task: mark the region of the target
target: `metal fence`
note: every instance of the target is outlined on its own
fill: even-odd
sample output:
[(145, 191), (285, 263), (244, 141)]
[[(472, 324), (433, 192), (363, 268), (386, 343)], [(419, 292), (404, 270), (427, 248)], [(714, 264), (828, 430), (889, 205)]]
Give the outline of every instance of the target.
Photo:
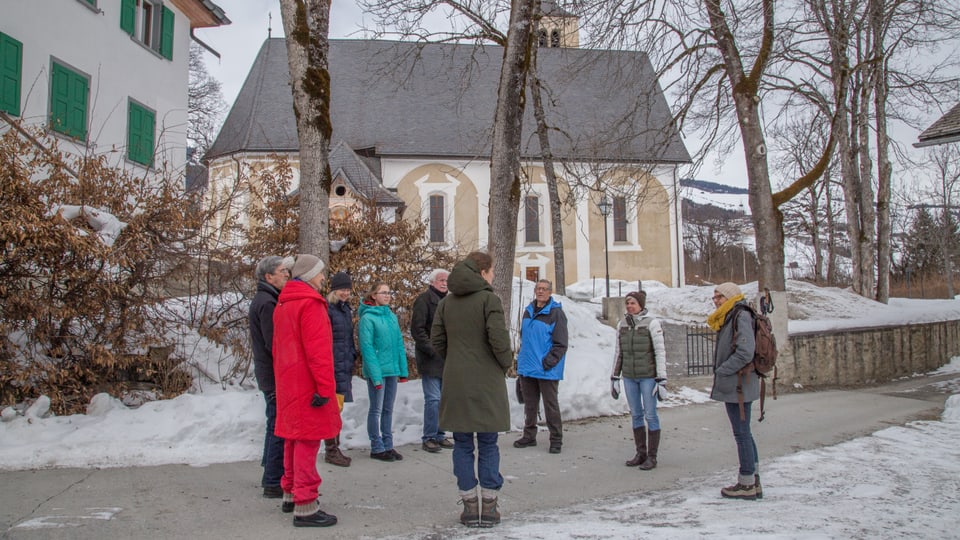
[(687, 363), (687, 376), (700, 375), (709, 375), (713, 373), (714, 352), (717, 333), (711, 329), (706, 325), (688, 325), (686, 335)]

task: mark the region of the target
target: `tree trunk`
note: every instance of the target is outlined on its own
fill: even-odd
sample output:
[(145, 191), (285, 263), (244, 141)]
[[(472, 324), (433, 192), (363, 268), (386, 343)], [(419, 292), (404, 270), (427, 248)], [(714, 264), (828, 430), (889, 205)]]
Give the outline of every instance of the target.
[(874, 1), (871, 7), (871, 22), (875, 51), (874, 57), (876, 73), (874, 81), (874, 102), (876, 117), (877, 171), (878, 177), (877, 200), (877, 267), (876, 300), (885, 303), (889, 301), (889, 285), (891, 258), (891, 234), (890, 211), (891, 185), (891, 164), (889, 160), (889, 141), (886, 117), (886, 104), (888, 89), (887, 59), (884, 50), (884, 7), (882, 2)]
[(498, 90), (498, 98), (495, 112), (491, 158), (491, 182), (489, 198), (490, 219), (488, 249), (494, 259), (494, 289), (502, 301), (508, 320), (512, 317), (511, 302), (514, 271), (521, 182), (520, 177), (520, 152), (522, 145), (522, 122), (525, 103), (525, 87), (534, 35), (533, 20), (539, 10), (540, 0), (512, 0), (510, 19)]
[(811, 199), (811, 240), (814, 252), (814, 275), (817, 283), (822, 283), (824, 277), (823, 272), (823, 267), (822, 240), (820, 232), (819, 205), (819, 195), (816, 186), (810, 186), (809, 191)]
[[(857, 115), (853, 112), (857, 109), (858, 91), (850, 91), (851, 102), (847, 113), (843, 115), (841, 120), (842, 128), (838, 142), (842, 150), (841, 159), (841, 173), (843, 180), (844, 199), (848, 238), (850, 243), (852, 288), (855, 293), (863, 295), (864, 289), (862, 269), (861, 230), (860, 200), (861, 196), (859, 170), (857, 166), (857, 157), (858, 151), (853, 134), (857, 131)], [(853, 78), (859, 81), (859, 76)]]
[(825, 196), (826, 217), (827, 231), (827, 258), (826, 279), (828, 285), (833, 285), (837, 282), (836, 271), (836, 224), (834, 220), (833, 201), (832, 176), (829, 170), (826, 174), (824, 183), (825, 187)]
[(330, 110), (330, 78), (328, 68), (328, 37), (330, 0), (281, 0), (281, 14), (285, 33), (292, 92), (298, 132), (300, 168), (300, 222), (299, 245), (301, 252), (316, 255), (326, 263), (329, 259), (329, 192), (332, 181), (328, 158), (331, 133)]
[[(537, 70), (537, 45), (534, 41), (531, 53), (530, 84), (538, 135), (544, 167), (549, 198), (550, 214), (555, 271), (554, 288), (557, 294), (565, 296), (565, 269), (563, 236), (561, 214), (561, 204), (559, 196), (554, 164), (549, 138), (549, 129), (546, 122), (541, 96), (541, 83)], [(536, 26), (533, 33), (536, 34)]]
[(872, 90), (873, 75), (870, 75), (861, 88), (858, 116), (858, 154), (860, 169), (860, 188), (859, 209), (861, 220), (860, 266), (861, 280), (863, 289), (861, 295), (870, 298), (874, 298), (876, 281), (875, 282), (876, 255), (875, 244), (876, 234), (875, 230), (876, 214), (874, 203), (874, 193), (872, 184), (873, 164), (869, 149), (870, 131), (869, 111), (870, 107), (870, 94)]
[(758, 260), (760, 264), (758, 289), (768, 288), (772, 291), (785, 292), (782, 218), (780, 212), (773, 204), (765, 140), (760, 120), (758, 87), (773, 45), (773, 0), (762, 0), (763, 10), (763, 43), (749, 75), (745, 73), (740, 54), (720, 4), (720, 0), (704, 0), (711, 24), (711, 31), (723, 56), (725, 72), (731, 86), (745, 154), (749, 187), (749, 199), (756, 238)]

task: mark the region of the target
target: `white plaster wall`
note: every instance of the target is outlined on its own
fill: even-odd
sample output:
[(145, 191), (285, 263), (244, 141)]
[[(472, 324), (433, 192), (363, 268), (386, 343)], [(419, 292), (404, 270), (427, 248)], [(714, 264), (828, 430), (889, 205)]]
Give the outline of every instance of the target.
[[(1, 12), (0, 31), (23, 43), (21, 98), (21, 117), (29, 123), (47, 125), (49, 109), (49, 76), (52, 58), (90, 77), (90, 96), (88, 110), (88, 145), (95, 154), (107, 154), (110, 164), (122, 164), (143, 175), (145, 168), (126, 159), (128, 99), (133, 99), (156, 112), (155, 169), (165, 168), (181, 176), (185, 162), (189, 44), (190, 40), (190, 21), (169, 1), (165, 5), (175, 13), (173, 60), (167, 60), (134, 40), (120, 28), (120, 0), (98, 0), (96, 11), (80, 0), (4, 0)], [(67, 137), (60, 137), (61, 148), (79, 153), (85, 151), (82, 145)]]

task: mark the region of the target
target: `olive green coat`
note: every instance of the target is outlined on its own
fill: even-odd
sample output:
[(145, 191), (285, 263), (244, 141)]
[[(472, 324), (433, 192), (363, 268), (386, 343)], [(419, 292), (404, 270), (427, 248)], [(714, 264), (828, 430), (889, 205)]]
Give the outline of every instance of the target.
[(510, 412), (505, 376), (513, 358), (501, 300), (482, 277), (474, 261), (466, 260), (456, 265), (448, 278), (448, 295), (438, 304), (431, 332), (431, 342), (438, 354), (445, 359), (440, 404), (440, 429), (453, 432), (501, 432), (510, 430)]

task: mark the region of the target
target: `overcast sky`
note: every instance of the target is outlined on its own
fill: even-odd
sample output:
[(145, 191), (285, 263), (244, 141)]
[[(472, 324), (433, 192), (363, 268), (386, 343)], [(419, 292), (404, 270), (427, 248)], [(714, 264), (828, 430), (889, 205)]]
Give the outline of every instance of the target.
[[(206, 55), (206, 62), (209, 72), (222, 83), (224, 98), (228, 105), (232, 105), (261, 46), (268, 35), (268, 28), (272, 28), (272, 37), (284, 36), (278, 0), (215, 0), (218, 5), (223, 8), (232, 23), (223, 27), (197, 30), (195, 35), (221, 54), (220, 60), (211, 55)], [(734, 152), (722, 159), (719, 165), (715, 157), (709, 157), (700, 170), (695, 174), (696, 178), (735, 186), (746, 187), (747, 183), (743, 154), (740, 146), (736, 145)], [(332, 1), (329, 36), (333, 38), (364, 38), (361, 29), (365, 21), (363, 13), (353, 0)], [(907, 147), (916, 141), (917, 130), (892, 125), (893, 136)], [(698, 139), (690, 133), (684, 133), (684, 141), (690, 153), (695, 153), (700, 143)], [(681, 174), (685, 176), (690, 173), (681, 169)], [(900, 179), (906, 179), (899, 174), (894, 173)]]

